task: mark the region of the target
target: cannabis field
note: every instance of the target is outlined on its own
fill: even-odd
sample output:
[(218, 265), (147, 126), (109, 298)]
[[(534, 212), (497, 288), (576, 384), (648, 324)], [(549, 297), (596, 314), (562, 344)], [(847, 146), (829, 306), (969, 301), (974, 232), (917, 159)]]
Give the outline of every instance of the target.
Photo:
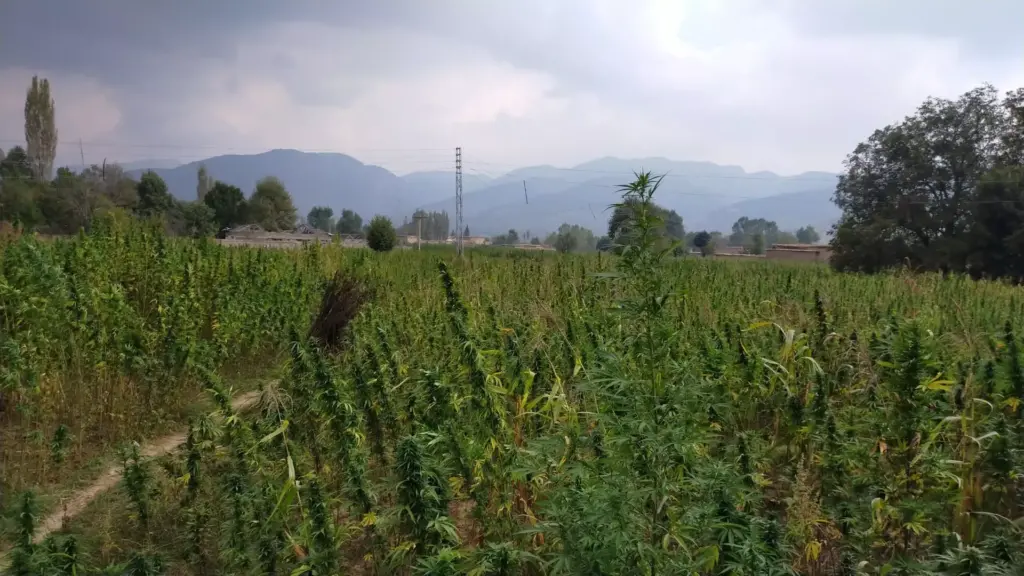
[[(5, 535), (13, 574), (159, 574), (892, 574), (1022, 574), (1021, 536), (1024, 357), (1015, 330), (1024, 320), (1019, 287), (929, 274), (841, 275), (816, 265), (673, 258), (657, 239), (648, 183), (641, 178), (626, 194), (637, 206), (622, 255), (571, 256), (529, 253), (403, 251), (385, 254), (320, 246), (299, 252), (238, 249), (165, 237), (139, 224), (106, 223), (71, 241), (8, 240), (0, 256), (0, 433)], [(55, 489), (74, 482), (92, 459), (117, 453), (124, 478), (58, 533), (37, 544), (32, 537)], [(182, 448), (167, 458), (146, 460), (135, 443), (179, 426), (188, 431)], [(232, 409), (231, 398), (256, 388), (260, 403), (246, 411)]]

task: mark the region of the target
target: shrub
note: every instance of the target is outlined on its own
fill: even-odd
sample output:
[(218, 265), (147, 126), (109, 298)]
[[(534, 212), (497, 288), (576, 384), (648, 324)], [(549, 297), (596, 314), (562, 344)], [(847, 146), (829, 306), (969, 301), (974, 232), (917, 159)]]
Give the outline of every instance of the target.
[(384, 216), (377, 215), (373, 218), (369, 225), (367, 233), (367, 244), (373, 250), (379, 252), (384, 252), (392, 250), (395, 246), (397, 242), (397, 237), (396, 232), (390, 219)]

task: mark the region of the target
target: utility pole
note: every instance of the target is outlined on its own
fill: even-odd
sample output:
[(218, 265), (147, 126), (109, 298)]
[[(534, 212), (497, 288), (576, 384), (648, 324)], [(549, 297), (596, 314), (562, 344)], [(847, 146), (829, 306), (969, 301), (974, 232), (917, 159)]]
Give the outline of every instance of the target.
[(81, 138), (79, 140), (80, 155), (82, 168), (82, 172), (84, 172), (86, 168), (84, 156), (84, 149), (83, 144)]
[(424, 213), (418, 212), (413, 215), (413, 219), (417, 221), (417, 248), (418, 252), (421, 248), (422, 234), (422, 220), (426, 217)]
[(456, 179), (455, 183), (456, 191), (456, 250), (459, 257), (463, 256), (463, 197), (462, 174), (462, 154), (461, 147), (457, 147), (455, 152), (456, 172)]

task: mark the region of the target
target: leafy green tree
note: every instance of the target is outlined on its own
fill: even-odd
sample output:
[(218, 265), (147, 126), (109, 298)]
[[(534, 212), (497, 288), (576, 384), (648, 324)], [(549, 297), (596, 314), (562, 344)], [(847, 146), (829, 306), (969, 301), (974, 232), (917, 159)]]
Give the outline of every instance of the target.
[(706, 231), (702, 231), (695, 234), (692, 240), (692, 245), (701, 251), (702, 256), (706, 256), (714, 254), (715, 248), (714, 240), (711, 233)]
[(213, 211), (213, 220), (218, 230), (235, 227), (248, 221), (248, 204), (241, 189), (217, 180), (202, 201)]
[(999, 221), (991, 212), (977, 210), (979, 195), (1012, 193), (1012, 185), (1000, 191), (992, 180), (982, 183), (993, 170), (1018, 166), (1024, 161), (1024, 137), (1020, 136), (1024, 118), (1024, 88), (1009, 94), (1001, 101), (994, 87), (985, 84), (952, 100), (929, 98), (914, 113), (902, 121), (875, 131), (848, 156), (833, 198), (843, 214), (834, 229), (832, 263), (837, 269), (871, 271), (908, 264), (925, 269), (964, 270), (972, 260), (972, 274), (984, 273), (975, 267), (995, 260), (977, 259), (972, 243), (989, 235), (980, 232), (974, 217), (982, 214), (990, 226)]
[(762, 245), (778, 243), (791, 239), (795, 242), (795, 237), (791, 235), (786, 236), (780, 231), (776, 222), (767, 220), (763, 218), (752, 219), (747, 217), (741, 217), (733, 224), (729, 242), (729, 246), (743, 246), (750, 247), (759, 234), (762, 238)]
[(34, 178), (39, 181), (49, 181), (53, 176), (53, 168), (58, 140), (58, 134), (55, 121), (55, 105), (50, 93), (49, 80), (33, 76), (30, 87), (27, 92), (24, 110), (26, 150), (30, 163), (30, 170)]
[(798, 229), (796, 233), (796, 237), (799, 243), (808, 244), (815, 244), (820, 240), (820, 236), (813, 226), (807, 226)]
[[(398, 233), (405, 235), (417, 235), (421, 229), (424, 240), (444, 240), (448, 238), (450, 227), (450, 218), (446, 211), (433, 211), (429, 212), (421, 210), (415, 211), (412, 219), (406, 219), (402, 226), (398, 228)], [(416, 218), (421, 216), (422, 222), (418, 223)]]
[(30, 231), (43, 222), (43, 217), (36, 198), (36, 186), (32, 182), (19, 179), (10, 179), (0, 182), (0, 221), (5, 221), (22, 226)]
[(538, 237), (534, 236), (536, 237), (531, 238), (530, 243), (532, 245), (541, 245), (541, 241)]
[(577, 245), (577, 240), (576, 236), (570, 233), (559, 233), (555, 239), (553, 246), (559, 252), (564, 253), (568, 253), (576, 249)]
[(177, 232), (184, 235), (196, 238), (213, 236), (217, 230), (214, 210), (204, 202), (179, 202), (176, 208), (180, 219), (180, 228)]
[(7, 154), (0, 159), (0, 179), (4, 180), (19, 179), (25, 180), (32, 178), (31, 168), (28, 156), (24, 148), (16, 146), (8, 150)]
[(507, 233), (496, 236), (491, 239), (491, 243), (495, 245), (509, 245), (518, 244), (520, 240), (518, 232), (511, 228)]
[(763, 234), (759, 233), (753, 236), (752, 241), (750, 245), (750, 253), (757, 255), (763, 255), (765, 252), (765, 238)]
[(105, 164), (101, 166), (93, 165), (83, 170), (78, 176), (87, 190), (92, 194), (101, 197), (100, 204), (105, 204), (131, 212), (137, 210), (139, 202), (138, 183), (134, 180), (117, 164)]
[(603, 236), (599, 238), (596, 244), (596, 249), (599, 251), (609, 251), (612, 247), (612, 240), (607, 236)]
[(363, 222), (360, 215), (349, 209), (343, 209), (341, 215), (336, 224), (336, 232), (340, 234), (359, 235), (363, 234)]
[[(685, 237), (685, 231), (682, 217), (673, 210), (669, 210), (651, 202), (650, 208), (651, 214), (658, 223), (658, 232), (661, 238), (658, 243), (660, 247), (667, 246), (669, 242), (682, 241)], [(618, 204), (610, 217), (608, 227), (608, 236), (614, 244), (621, 245), (627, 243), (631, 232), (629, 223), (633, 220), (635, 202), (631, 200)]]
[(379, 252), (385, 252), (393, 249), (397, 243), (397, 234), (390, 219), (381, 215), (377, 215), (371, 220), (366, 233), (367, 244), (373, 250)]
[[(576, 251), (586, 252), (596, 250), (597, 240), (592, 231), (579, 225), (564, 223), (559, 227), (558, 231), (551, 234), (545, 239), (544, 243), (554, 247), (558, 250), (563, 252)], [(572, 236), (571, 240), (565, 238)]]
[(208, 173), (204, 163), (200, 165), (197, 171), (197, 195), (196, 200), (202, 202), (207, 194), (211, 189), (214, 183), (213, 178)]
[(44, 217), (47, 232), (69, 234), (89, 227), (90, 223), (97, 214), (117, 207), (102, 192), (97, 183), (84, 175), (77, 174), (66, 168), (58, 168), (56, 179), (48, 186), (40, 186), (38, 196), (39, 205)]
[(309, 212), (307, 216), (307, 223), (312, 227), (326, 232), (330, 232), (334, 229), (333, 214), (333, 209), (325, 206), (314, 206)]
[(971, 226), (966, 239), (970, 247), (966, 262), (967, 271), (976, 277), (986, 276), (1011, 278), (1018, 282), (1024, 281), (1024, 259), (1020, 258), (1024, 251), (1024, 166), (1015, 166), (996, 170), (983, 177), (976, 192), (976, 202), (972, 207)]
[(467, 225), (464, 230), (463, 235), (465, 237), (469, 237), (470, 235), (470, 229), (468, 225)]
[(289, 230), (295, 228), (296, 212), (291, 196), (282, 182), (275, 177), (271, 176), (262, 179), (257, 184), (249, 200), (250, 219), (265, 229), (270, 231), (283, 230)]
[(152, 171), (147, 171), (142, 176), (137, 186), (138, 201), (137, 212), (144, 217), (151, 217), (167, 213), (174, 207), (175, 201), (168, 191), (165, 181), (156, 173)]

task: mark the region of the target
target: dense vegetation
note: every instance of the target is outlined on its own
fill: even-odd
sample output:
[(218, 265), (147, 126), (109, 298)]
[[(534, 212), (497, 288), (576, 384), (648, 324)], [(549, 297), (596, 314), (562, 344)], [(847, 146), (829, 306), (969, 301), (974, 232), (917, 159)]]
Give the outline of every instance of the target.
[[(23, 238), (3, 250), (5, 287), (34, 271), (60, 268), (67, 254), (110, 252), (136, 263), (158, 243), (178, 261), (168, 295), (174, 305), (191, 293), (191, 312), (171, 315), (191, 328), (179, 331), (157, 324), (179, 344), (165, 347), (159, 337), (143, 358), (158, 365), (188, 349), (211, 354), (191, 370), (220, 408), (192, 422), (184, 452), (156, 467), (127, 447), (123, 485), (107, 506), (108, 521), (81, 517), (78, 536), (63, 535), (32, 545), (34, 499), (20, 496), (9, 515), (18, 518), (12, 555), (14, 573), (72, 573), (68, 567), (114, 562), (115, 573), (320, 574), (354, 573), (497, 574), (1012, 574), (1024, 563), (1020, 535), (1023, 351), (1014, 330), (1024, 316), (1015, 288), (953, 275), (844, 276), (817, 266), (672, 258), (662, 246), (649, 177), (643, 176), (625, 192), (631, 215), (620, 256), (573, 257), (469, 251), (461, 261), (444, 252), (239, 252), (153, 236), (139, 243), (108, 232), (49, 246)], [(286, 371), (250, 415), (229, 408), (230, 386), (211, 369), (220, 357), (201, 328), (221, 315), (221, 305), (242, 308), (233, 333), (273, 348), (281, 337), (292, 344)], [(120, 324), (108, 310), (127, 311), (152, 299), (123, 297), (156, 280), (141, 271), (111, 276), (88, 276), (102, 314), (77, 314), (102, 334)], [(6, 304), (8, 341), (26, 350), (50, 321)], [(30, 404), (60, 389), (47, 372), (18, 398)], [(234, 261), (238, 282), (256, 285), (226, 299), (223, 286)], [(48, 283), (32, 283), (19, 290), (23, 303), (51, 290)], [(263, 312), (263, 291), (280, 285), (276, 305)], [(124, 370), (125, 386), (146, 373)], [(245, 329), (249, 313), (269, 315)], [(344, 271), (325, 285), (323, 274), (336, 268)], [(74, 351), (86, 341), (73, 338), (64, 349)]]
[(182, 423), (182, 410), (202, 391), (197, 379), (201, 372), (220, 369), (257, 375), (273, 367), (285, 347), (290, 326), (305, 323), (319, 293), (317, 279), (328, 274), (330, 264), (314, 251), (297, 257), (277, 252), (227, 250), (211, 242), (185, 243), (169, 239), (155, 226), (104, 217), (89, 232), (72, 239), (43, 242), (26, 237), (5, 243), (0, 258), (0, 425), (5, 442), (0, 454), (0, 505), (10, 505), (9, 495), (26, 487), (58, 482), (115, 444)]
[(840, 178), (834, 200), (844, 213), (835, 230), (833, 264), (841, 269), (871, 271), (909, 264), (920, 269), (966, 272), (975, 277), (1008, 277), (1019, 281), (1024, 278), (1024, 260), (1020, 257), (1024, 233), (1024, 88), (1007, 93), (1001, 100), (994, 87), (986, 85), (965, 93), (955, 100), (929, 99), (905, 120), (876, 131), (847, 158), (845, 172)]

